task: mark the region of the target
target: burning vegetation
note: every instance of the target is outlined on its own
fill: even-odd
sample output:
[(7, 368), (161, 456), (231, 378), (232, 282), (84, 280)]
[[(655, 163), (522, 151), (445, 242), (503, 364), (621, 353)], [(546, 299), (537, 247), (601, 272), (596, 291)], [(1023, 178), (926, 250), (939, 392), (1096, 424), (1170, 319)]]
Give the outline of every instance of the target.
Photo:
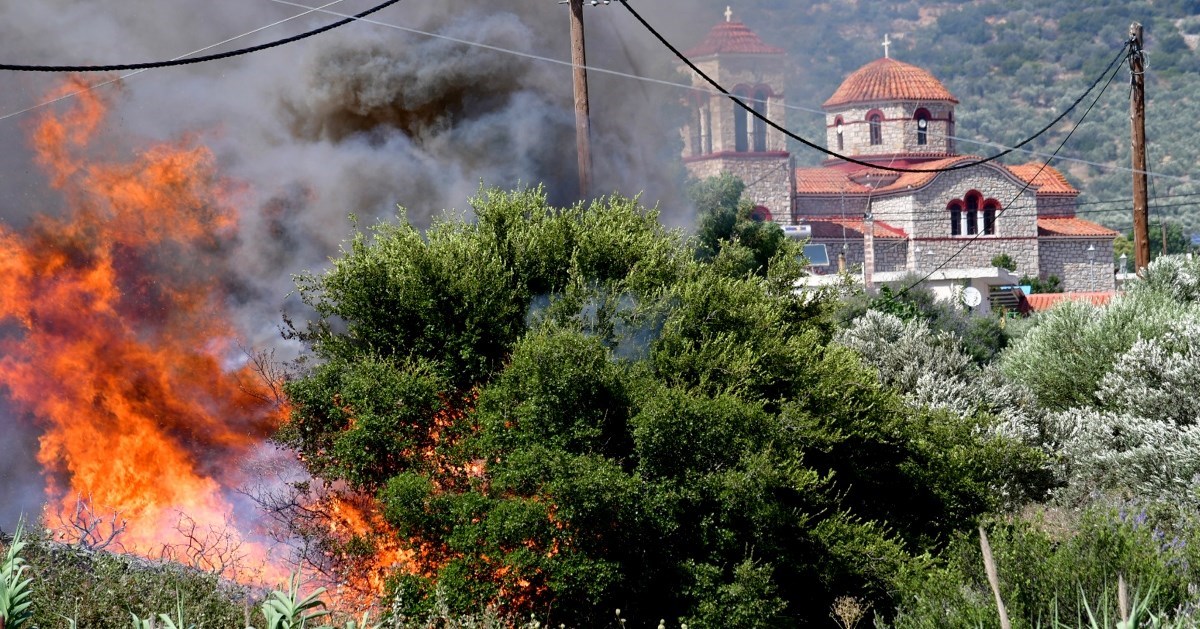
[[(47, 523), (62, 523), (60, 532), (68, 541), (87, 544), (99, 521), (120, 530), (119, 545), (132, 553), (187, 558), (213, 569), (209, 557), (194, 556), (195, 542), (213, 532), (237, 530), (233, 491), (240, 481), (238, 462), (265, 442), (279, 422), (280, 409), (259, 377), (247, 367), (225, 307), (220, 269), (221, 249), (238, 221), (233, 183), (218, 174), (212, 154), (193, 138), (152, 146), (126, 161), (103, 157), (103, 148), (93, 145), (108, 108), (99, 93), (78, 82), (68, 82), (60, 93), (78, 92), (65, 114), (43, 114), (29, 133), (39, 163), (65, 203), (62, 208), (42, 213), (22, 232), (0, 226), (5, 255), (0, 260), (0, 381), (13, 407), (40, 430), (38, 458), (47, 479)], [(250, 562), (266, 559), (264, 553), (247, 546)]]

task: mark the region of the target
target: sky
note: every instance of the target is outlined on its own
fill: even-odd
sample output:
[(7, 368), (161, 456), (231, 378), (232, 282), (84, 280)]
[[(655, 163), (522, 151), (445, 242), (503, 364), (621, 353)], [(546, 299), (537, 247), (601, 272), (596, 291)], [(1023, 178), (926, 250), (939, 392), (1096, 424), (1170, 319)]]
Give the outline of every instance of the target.
[[(98, 159), (122, 160), (153, 144), (191, 138), (213, 151), (220, 173), (238, 183), (238, 224), (219, 265), (239, 334), (249, 347), (288, 347), (280, 338), (281, 313), (305, 315), (294, 293), (293, 274), (323, 269), (353, 231), (352, 214), (360, 227), (403, 216), (422, 229), (441, 216), (470, 216), (470, 200), (482, 186), (512, 187), (544, 185), (552, 204), (577, 202), (573, 108), (567, 7), (550, 0), (497, 0), (473, 3), (405, 0), (370, 17), (381, 24), (354, 23), (303, 41), (233, 59), (141, 72), (98, 87), (111, 109), (91, 150)], [(275, 40), (336, 21), (340, 16), (310, 12), (282, 0), (159, 0), (150, 4), (110, 0), (43, 0), (0, 4), (0, 21), (17, 27), (0, 39), (0, 61), (25, 64), (116, 64), (171, 59), (275, 23), (283, 22), (204, 52), (213, 53)], [(667, 226), (688, 228), (695, 217), (681, 191), (682, 168), (678, 163), (681, 89), (593, 71), (590, 78), (595, 192), (640, 195), (644, 205), (658, 207)], [(72, 98), (48, 105), (46, 95), (62, 83), (61, 75), (0, 72), (0, 225), (20, 233), (34, 216), (60, 214), (65, 203), (34, 161), (28, 135), (39, 115), (69, 109)], [(673, 59), (617, 3), (585, 8), (589, 64), (617, 72), (681, 82)], [(38, 432), (0, 400), (0, 426), (8, 437), (0, 447), (0, 527), (10, 527), (15, 513), (34, 509), (42, 491), (34, 459)], [(723, 15), (699, 16), (692, 1), (668, 0), (637, 7), (681, 47), (696, 43)], [(343, 15), (356, 13), (376, 4), (371, 0), (341, 0), (326, 7)], [(102, 74), (95, 82), (119, 78), (122, 74)]]

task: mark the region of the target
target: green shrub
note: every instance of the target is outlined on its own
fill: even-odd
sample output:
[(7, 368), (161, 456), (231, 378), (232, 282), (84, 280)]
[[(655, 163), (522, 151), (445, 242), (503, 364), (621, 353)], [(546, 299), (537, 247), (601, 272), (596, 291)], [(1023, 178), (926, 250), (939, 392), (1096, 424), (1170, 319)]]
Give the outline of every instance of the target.
[[(1056, 619), (1073, 627), (1086, 622), (1090, 614), (1118, 618), (1116, 590), (1120, 574), (1132, 592), (1140, 592), (1146, 609), (1155, 614), (1174, 613), (1197, 600), (1190, 590), (1198, 575), (1195, 527), (1175, 528), (1146, 512), (1095, 507), (1076, 517), (1061, 511), (1039, 513), (1028, 517), (992, 521), (988, 534), (1000, 579), (1000, 589), (1014, 628), (1053, 627)], [(941, 627), (995, 626), (998, 612), (984, 570), (978, 535), (964, 532), (955, 539), (938, 568), (910, 572), (900, 580), (898, 612), (892, 626), (898, 629)]]
[(244, 627), (246, 599), (252, 594), (248, 588), (223, 580), (214, 575), (180, 565), (99, 551), (87, 551), (54, 543), (34, 533), (29, 538), (25, 551), (32, 582), (31, 624), (40, 627), (60, 627), (68, 620), (74, 621), (77, 627), (100, 628), (129, 628), (131, 614), (140, 618), (154, 617), (166, 610), (177, 610), (190, 623), (205, 627)]

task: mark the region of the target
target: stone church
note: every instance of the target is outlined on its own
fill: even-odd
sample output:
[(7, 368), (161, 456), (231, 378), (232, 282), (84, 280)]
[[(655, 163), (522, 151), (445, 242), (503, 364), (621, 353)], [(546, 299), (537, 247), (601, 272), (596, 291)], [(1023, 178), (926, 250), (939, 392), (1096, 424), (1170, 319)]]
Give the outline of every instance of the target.
[[(1065, 292), (1109, 291), (1114, 288), (1112, 244), (1117, 232), (1075, 216), (1078, 192), (1057, 169), (1039, 162), (1013, 166), (990, 162), (947, 172), (899, 173), (879, 167), (938, 169), (978, 161), (981, 157), (958, 154), (955, 139), (957, 98), (928, 71), (890, 57), (886, 37), (883, 56), (852, 73), (824, 103), (827, 149), (875, 166), (869, 167), (834, 158), (814, 167), (795, 167), (785, 137), (720, 94), (707, 92), (702, 79), (694, 75), (696, 90), (688, 103), (691, 117), (683, 131), (685, 165), (692, 177), (703, 178), (726, 172), (740, 177), (760, 217), (780, 223), (787, 231), (808, 235), (812, 244), (824, 245), (830, 263), (812, 267), (815, 274), (837, 273), (839, 260), (869, 283), (937, 269), (942, 279), (965, 282), (985, 276), (991, 285), (1011, 283), (1014, 275), (998, 271), (991, 261), (1004, 253), (1017, 263), (1016, 276), (1058, 277)], [(727, 10), (723, 21), (714, 26), (702, 42), (684, 53), (702, 70), (769, 120), (785, 122), (785, 51), (768, 44)]]

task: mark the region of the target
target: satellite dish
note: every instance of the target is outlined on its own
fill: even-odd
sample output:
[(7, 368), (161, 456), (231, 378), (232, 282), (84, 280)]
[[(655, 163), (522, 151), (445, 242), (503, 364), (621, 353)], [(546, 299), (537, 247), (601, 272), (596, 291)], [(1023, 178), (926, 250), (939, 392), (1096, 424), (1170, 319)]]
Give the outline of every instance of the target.
[(978, 307), (982, 302), (982, 294), (977, 288), (969, 286), (963, 289), (961, 294), (961, 298), (964, 304), (969, 307), (972, 308)]

